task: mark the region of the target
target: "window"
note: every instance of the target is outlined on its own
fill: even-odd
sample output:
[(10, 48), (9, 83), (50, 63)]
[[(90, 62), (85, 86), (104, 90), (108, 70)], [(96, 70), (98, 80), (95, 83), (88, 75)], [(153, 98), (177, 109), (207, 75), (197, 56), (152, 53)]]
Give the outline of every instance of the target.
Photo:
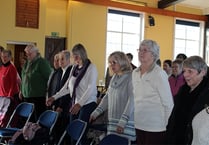
[(178, 53), (183, 53), (187, 55), (188, 57), (194, 55), (198, 55), (202, 57), (203, 57), (203, 46), (202, 39), (203, 34), (201, 30), (202, 26), (202, 23), (182, 20), (176, 19), (175, 32), (174, 57), (175, 59)]
[(107, 33), (106, 52), (106, 66), (108, 66), (108, 57), (112, 52), (117, 51), (122, 51), (125, 53), (132, 53), (134, 57), (132, 62), (137, 66), (138, 66), (138, 59), (137, 50), (139, 46), (139, 44), (142, 38), (142, 18), (140, 14), (138, 13), (128, 12), (109, 9), (108, 12), (107, 29)]

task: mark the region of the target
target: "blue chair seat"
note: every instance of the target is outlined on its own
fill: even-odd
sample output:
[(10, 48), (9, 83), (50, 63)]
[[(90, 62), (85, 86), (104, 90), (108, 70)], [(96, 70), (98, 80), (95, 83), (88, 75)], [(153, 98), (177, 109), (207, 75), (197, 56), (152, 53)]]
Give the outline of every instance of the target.
[[(23, 102), (19, 104), (15, 109), (10, 117), (10, 118), (5, 128), (0, 128), (0, 144), (3, 143), (4, 143), (4, 139), (7, 138), (12, 137), (15, 133), (17, 131), (25, 125), (23, 124), (26, 124), (29, 120), (33, 112), (34, 108), (34, 104), (25, 102)], [(24, 123), (20, 123), (24, 125), (19, 128), (15, 127), (10, 127), (13, 121), (16, 120), (15, 116), (17, 116), (19, 120), (20, 119), (22, 120), (24, 117)]]
[(106, 136), (99, 142), (99, 145), (130, 145), (131, 143), (129, 139), (115, 134), (110, 134)]
[(19, 128), (0, 128), (0, 136), (5, 137), (12, 137), (15, 133), (15, 132), (19, 130)]
[(66, 129), (63, 133), (57, 145), (61, 145), (62, 142), (66, 134), (68, 134), (71, 138), (72, 139), (77, 142), (75, 144), (75, 145), (79, 145), (80, 143), (80, 141), (85, 131), (87, 126), (87, 122), (83, 121), (79, 119), (76, 119), (74, 120), (70, 123), (69, 124)]

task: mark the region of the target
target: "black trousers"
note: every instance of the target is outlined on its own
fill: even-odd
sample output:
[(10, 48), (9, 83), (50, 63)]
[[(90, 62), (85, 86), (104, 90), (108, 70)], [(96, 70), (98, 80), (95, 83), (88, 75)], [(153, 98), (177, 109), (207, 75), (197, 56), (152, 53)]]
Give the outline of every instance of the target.
[(34, 112), (31, 118), (32, 123), (33, 122), (36, 122), (41, 113), (44, 113), (42, 112), (46, 111), (46, 106), (45, 104), (46, 100), (45, 96), (43, 97), (38, 97), (24, 98), (23, 101), (31, 103), (34, 103), (35, 109), (34, 107)]

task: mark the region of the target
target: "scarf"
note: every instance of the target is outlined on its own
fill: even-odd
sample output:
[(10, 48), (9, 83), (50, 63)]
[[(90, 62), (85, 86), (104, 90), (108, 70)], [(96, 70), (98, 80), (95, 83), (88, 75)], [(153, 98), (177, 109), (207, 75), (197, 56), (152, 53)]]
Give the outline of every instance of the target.
[(78, 65), (74, 67), (72, 71), (72, 75), (74, 75), (78, 70), (80, 71), (78, 73), (76, 76), (77, 76), (75, 82), (73, 89), (72, 98), (72, 103), (74, 104), (75, 103), (76, 93), (76, 88), (77, 88), (79, 84), (86, 72), (88, 67), (91, 63), (92, 62), (88, 59), (87, 59), (84, 64), (82, 68), (79, 70), (79, 67), (78, 69), (79, 66)]

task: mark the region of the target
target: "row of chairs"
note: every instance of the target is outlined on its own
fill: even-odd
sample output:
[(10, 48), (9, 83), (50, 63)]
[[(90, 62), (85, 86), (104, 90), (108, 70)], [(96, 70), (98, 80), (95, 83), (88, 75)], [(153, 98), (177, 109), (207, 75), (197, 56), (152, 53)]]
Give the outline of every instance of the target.
[[(84, 133), (87, 126), (87, 123), (81, 120), (77, 119), (78, 120), (75, 120), (71, 123), (69, 125), (63, 134), (58, 143), (58, 145), (62, 145), (61, 144), (66, 134), (68, 133), (68, 134), (72, 139), (76, 141), (76, 144), (74, 145), (79, 145), (80, 143), (80, 141)], [(123, 137), (115, 134), (111, 134), (106, 136), (99, 142), (99, 145), (131, 145), (131, 141), (128, 139), (124, 137)]]
[[(5, 128), (0, 128), (0, 143), (3, 144), (7, 144), (8, 139), (12, 138), (12, 137), (16, 132), (24, 127), (29, 121), (31, 116), (32, 116), (34, 109), (35, 108), (33, 103), (23, 102), (19, 104), (13, 112)], [(49, 136), (51, 135), (52, 131), (57, 119), (58, 115), (58, 113), (54, 111), (50, 110), (47, 110), (41, 114), (38, 119), (36, 123), (44, 127), (49, 130)], [(17, 118), (21, 118), (21, 125), (14, 127), (12, 125), (13, 122), (17, 121)], [(49, 140), (46, 140), (46, 144), (47, 142)], [(19, 123), (18, 121), (17, 123)]]
[[(3, 144), (8, 144), (4, 142), (4, 141), (10, 138), (28, 122), (29, 122), (31, 116), (34, 110), (34, 104), (25, 102), (21, 102), (16, 108), (13, 112), (5, 128), (0, 128), (0, 143)], [(87, 125), (87, 123), (81, 120), (77, 119), (76, 119), (68, 125), (66, 129), (60, 139), (57, 145), (61, 145), (66, 134), (68, 134), (71, 138), (72, 139), (76, 141), (76, 145), (79, 145), (82, 137), (86, 129)], [(49, 137), (52, 133), (52, 131), (58, 117), (58, 113), (54, 111), (50, 110), (46, 110), (46, 111), (42, 113), (39, 117), (37, 121), (37, 123), (46, 128), (49, 129)], [(130, 141), (127, 139), (123, 137), (116, 135), (112, 134), (114, 135), (109, 135), (104, 138), (99, 144), (100, 145), (118, 145), (116, 144), (125, 145), (130, 145)], [(16, 127), (12, 127), (11, 125), (13, 121), (14, 121), (16, 116), (20, 117), (25, 118), (25, 123), (24, 121), (23, 126)], [(47, 141), (42, 144), (48, 144), (49, 139)]]

